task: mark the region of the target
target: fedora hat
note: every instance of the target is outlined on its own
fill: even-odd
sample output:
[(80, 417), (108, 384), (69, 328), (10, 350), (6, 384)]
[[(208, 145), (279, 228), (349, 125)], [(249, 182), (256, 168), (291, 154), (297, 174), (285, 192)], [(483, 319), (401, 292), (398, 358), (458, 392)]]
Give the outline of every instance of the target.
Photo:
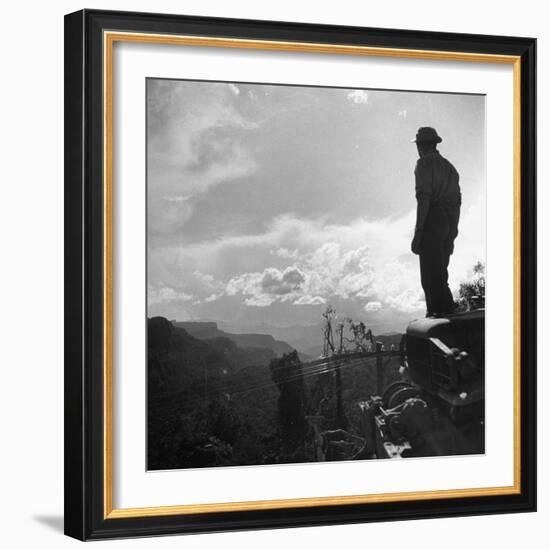
[(435, 129), (431, 127), (420, 127), (417, 132), (416, 137), (410, 142), (423, 143), (428, 142), (437, 143), (441, 143), (442, 139), (437, 133)]

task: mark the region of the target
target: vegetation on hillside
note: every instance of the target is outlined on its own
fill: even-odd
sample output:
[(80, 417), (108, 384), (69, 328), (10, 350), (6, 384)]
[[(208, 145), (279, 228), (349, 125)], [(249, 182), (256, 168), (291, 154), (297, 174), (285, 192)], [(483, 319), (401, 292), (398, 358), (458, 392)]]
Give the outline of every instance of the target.
[(461, 283), (458, 291), (459, 299), (458, 301), (459, 311), (468, 311), (479, 308), (485, 307), (485, 265), (481, 262), (477, 262), (473, 267), (473, 274), (470, 280)]
[[(270, 350), (240, 348), (228, 339), (218, 338), (199, 340), (163, 318), (157, 317), (148, 320), (148, 470), (313, 461), (318, 459), (313, 443), (317, 430), (337, 429), (335, 372), (329, 369), (324, 372), (306, 370), (295, 351), (274, 359)], [(341, 367), (342, 398), (345, 417), (349, 423), (349, 430), (359, 434), (359, 413), (357, 402), (370, 396), (376, 389), (374, 361), (343, 363)], [(394, 358), (384, 366), (388, 383), (397, 377), (398, 361)]]

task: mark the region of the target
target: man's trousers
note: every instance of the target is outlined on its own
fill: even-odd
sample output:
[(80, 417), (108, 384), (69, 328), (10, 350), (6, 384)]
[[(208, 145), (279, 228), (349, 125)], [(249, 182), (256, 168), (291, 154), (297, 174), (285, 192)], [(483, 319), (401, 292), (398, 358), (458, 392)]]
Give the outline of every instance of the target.
[(452, 294), (448, 285), (448, 267), (450, 257), (448, 243), (438, 235), (424, 233), (422, 240), (421, 252), (419, 256), (420, 262), (421, 282), (425, 295), (427, 311), (427, 315), (446, 314), (454, 312), (454, 302)]

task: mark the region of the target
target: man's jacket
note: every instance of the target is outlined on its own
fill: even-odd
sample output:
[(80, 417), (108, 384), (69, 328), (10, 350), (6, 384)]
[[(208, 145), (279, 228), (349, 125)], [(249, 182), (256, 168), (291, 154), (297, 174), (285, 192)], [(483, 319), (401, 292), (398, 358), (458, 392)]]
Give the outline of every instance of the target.
[(415, 168), (415, 181), (416, 197), (418, 201), (428, 200), (430, 204), (429, 211), (423, 227), (423, 234), (427, 237), (442, 239), (447, 242), (452, 253), (453, 243), (458, 233), (458, 224), (460, 215), (461, 197), (459, 182), (459, 174), (452, 164), (437, 151), (420, 157)]

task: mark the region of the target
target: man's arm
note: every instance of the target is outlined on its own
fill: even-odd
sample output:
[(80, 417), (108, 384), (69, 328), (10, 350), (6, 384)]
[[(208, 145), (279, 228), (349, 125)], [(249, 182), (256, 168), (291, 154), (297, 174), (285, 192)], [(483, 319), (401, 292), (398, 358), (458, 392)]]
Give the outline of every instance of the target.
[(417, 199), (417, 212), (415, 229), (415, 233), (421, 233), (423, 230), (424, 224), (430, 209), (430, 200), (425, 198), (420, 198), (422, 199)]
[(452, 255), (454, 251), (454, 241), (458, 234), (458, 227), (460, 216), (460, 212), (461, 206), (460, 201), (457, 206), (449, 209), (448, 214), (450, 226), (450, 230), (448, 239), (447, 244), (447, 254)]
[(421, 250), (422, 236), (424, 225), (430, 209), (430, 202), (432, 194), (432, 172), (431, 167), (428, 163), (424, 162), (420, 159), (417, 163), (415, 170), (415, 187), (417, 203), (417, 211), (415, 229), (415, 233), (411, 245), (411, 251), (415, 254), (420, 254)]

